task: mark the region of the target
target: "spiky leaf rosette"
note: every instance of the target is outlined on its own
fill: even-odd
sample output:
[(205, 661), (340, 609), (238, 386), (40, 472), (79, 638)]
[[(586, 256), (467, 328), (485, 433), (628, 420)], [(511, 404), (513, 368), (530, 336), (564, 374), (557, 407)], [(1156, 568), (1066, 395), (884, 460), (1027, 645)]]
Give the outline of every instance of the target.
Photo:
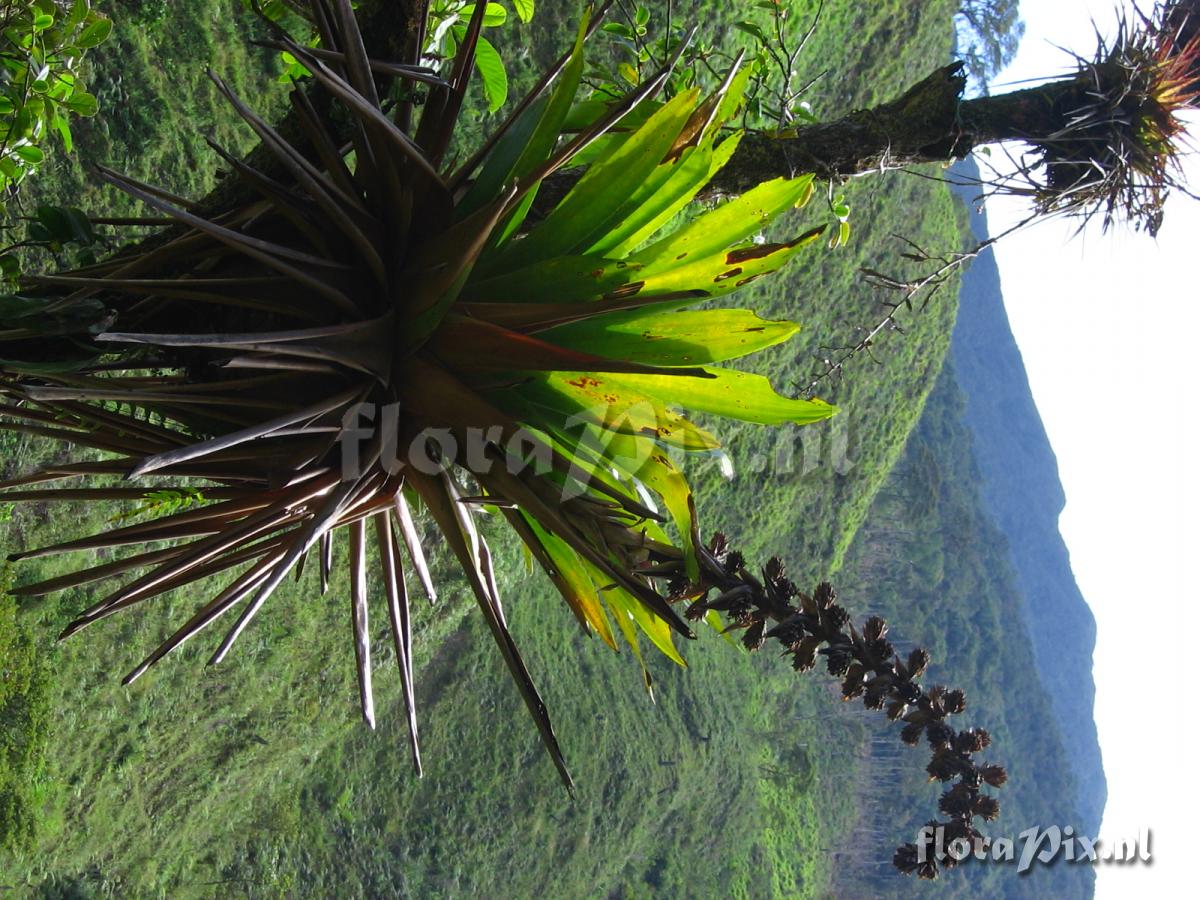
[[(698, 573), (696, 503), (667, 449), (711, 451), (716, 439), (675, 410), (679, 408), (766, 424), (813, 422), (833, 414), (827, 403), (779, 396), (764, 379), (720, 364), (788, 339), (797, 328), (737, 309), (684, 310), (779, 268), (821, 232), (817, 228), (783, 244), (755, 243), (752, 236), (812, 193), (811, 178), (772, 181), (660, 237), (659, 233), (729, 158), (739, 138), (719, 131), (737, 107), (744, 78), (732, 74), (710, 98), (692, 91), (654, 102), (666, 71), (577, 131), (563, 128), (579, 87), (585, 28), (571, 51), (469, 165), (450, 175), (444, 160), (465, 95), (485, 4), (479, 5), (448, 73), (368, 59), (349, 0), (316, 0), (310, 7), (321, 50), (277, 38), (313, 75), (291, 98), (305, 131), (304, 147), (289, 143), (214, 75), (221, 92), (274, 155), (285, 177), (268, 176), (216, 148), (255, 198), (205, 217), (177, 197), (105, 168), (100, 177), (160, 212), (172, 225), (163, 238), (83, 269), (30, 279), (21, 298), (37, 307), (36, 327), (0, 331), (4, 426), (101, 451), (101, 460), (51, 466), (3, 484), (6, 500), (141, 499), (147, 488), (101, 486), (101, 477), (150, 478), (161, 494), (202, 483), (204, 500), (77, 540), (15, 554), (17, 558), (128, 545), (135, 553), (17, 591), (26, 596), (101, 582), (120, 582), (65, 629), (67, 635), (166, 592), (210, 578), (224, 578), (220, 590), (126, 677), (127, 683), (224, 616), (234, 620), (211, 659), (221, 661), (287, 575), (313, 555), (328, 588), (336, 532), (348, 534), (349, 597), (363, 715), (373, 723), (367, 570), (380, 569), (418, 768), (407, 569), (434, 591), (411, 508), (419, 501), (462, 570), (562, 778), (570, 781), (546, 711), (509, 631), (487, 542), (474, 523), (478, 504), (497, 507), (584, 627), (615, 647), (619, 637), (638, 649), (639, 633), (678, 662), (673, 634), (692, 634), (659, 590), (655, 567), (670, 565)], [(563, 165), (587, 159), (587, 173), (536, 228), (524, 221), (540, 181)], [(405, 129), (413, 110), (384, 100), (388, 78), (424, 84), (429, 92), (416, 128)], [(583, 157), (580, 152), (633, 110), (639, 121)], [(37, 489), (33, 486), (80, 475), (85, 487)], [(660, 496), (665, 518), (649, 505), (646, 488)]]
[(1034, 144), (1046, 172), (1041, 182), (1027, 174), (1031, 187), (1017, 192), (1031, 193), (1040, 213), (1076, 215), (1087, 221), (1098, 215), (1105, 228), (1122, 219), (1154, 236), (1161, 224), (1164, 203), (1171, 189), (1185, 190), (1177, 176), (1185, 126), (1179, 115), (1200, 99), (1200, 30), (1200, 12), (1193, 0), (1157, 4), (1149, 15), (1136, 11), (1119, 19), (1116, 35), (1110, 41), (1097, 34), (1099, 46), (1093, 58), (1076, 57), (1080, 90), (1076, 104), (1064, 113), (1068, 124), (1056, 134)]

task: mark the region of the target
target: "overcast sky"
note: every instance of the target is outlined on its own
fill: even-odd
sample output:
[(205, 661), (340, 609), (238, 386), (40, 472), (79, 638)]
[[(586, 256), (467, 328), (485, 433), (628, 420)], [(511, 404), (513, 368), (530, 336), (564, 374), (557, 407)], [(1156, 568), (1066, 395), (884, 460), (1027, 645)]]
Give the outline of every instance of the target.
[[(1152, 828), (1154, 863), (1149, 867), (1099, 867), (1097, 898), (1194, 896), (1187, 839), (1193, 821), (1184, 808), (1197, 799), (1194, 750), (1184, 741), (1198, 702), (1189, 669), (1197, 590), (1185, 572), (1200, 546), (1197, 524), (1198, 481), (1192, 466), (1200, 456), (1196, 409), (1200, 392), (1200, 351), (1192, 340), (1200, 294), (1195, 273), (1200, 254), (1200, 202), (1174, 197), (1157, 241), (1122, 229), (1101, 236), (1098, 227), (1072, 239), (1072, 225), (1049, 222), (1004, 240), (996, 249), (1006, 305), (1028, 372), (1034, 396), (1057, 457), (1067, 501), (1060, 523), (1077, 580), (1096, 617), (1099, 637), (1095, 654), (1096, 716), (1109, 790), (1101, 836), (1134, 838), (1139, 828)], [(1027, 33), (1016, 62), (996, 79), (996, 93), (1004, 83), (1061, 73), (1070, 61), (1054, 43), (1089, 55), (1094, 45), (1092, 19), (1111, 35), (1116, 0), (1021, 0)], [(1021, 217), (1021, 204), (993, 199), (987, 207), (993, 233)], [(1200, 188), (1200, 159), (1187, 159), (1191, 186)]]

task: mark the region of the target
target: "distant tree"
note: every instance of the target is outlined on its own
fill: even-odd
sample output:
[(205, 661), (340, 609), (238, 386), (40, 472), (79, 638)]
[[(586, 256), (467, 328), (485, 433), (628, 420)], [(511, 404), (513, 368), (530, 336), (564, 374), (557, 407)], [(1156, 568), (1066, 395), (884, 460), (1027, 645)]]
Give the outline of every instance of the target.
[(963, 62), (977, 89), (986, 95), (991, 79), (1013, 59), (1026, 28), (1020, 17), (1018, 0), (962, 0), (956, 19), (957, 55)]

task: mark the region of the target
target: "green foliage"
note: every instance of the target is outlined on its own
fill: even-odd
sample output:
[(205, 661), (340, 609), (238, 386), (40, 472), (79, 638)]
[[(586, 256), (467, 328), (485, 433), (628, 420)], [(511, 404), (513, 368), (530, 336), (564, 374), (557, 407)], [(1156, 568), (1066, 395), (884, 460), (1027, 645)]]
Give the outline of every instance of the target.
[(9, 196), (28, 175), (39, 168), (46, 159), (45, 142), (55, 132), (69, 153), (74, 143), (70, 123), (71, 116), (95, 116), (99, 105), (95, 96), (84, 88), (80, 70), (82, 56), (108, 39), (113, 23), (92, 9), (91, 0), (4, 0), (0, 5), (0, 192)]
[[(0, 278), (16, 285), (23, 273), (25, 265), (35, 258), (35, 265), (49, 257), (61, 262), (71, 259), (76, 265), (90, 265), (96, 261), (96, 248), (106, 243), (88, 216), (75, 206), (66, 207), (39, 205), (32, 216), (25, 216), (25, 239), (0, 249)], [(11, 310), (0, 307), (0, 324), (11, 326)]]
[(966, 63), (968, 72), (974, 80), (976, 89), (987, 94), (989, 81), (1014, 58), (1025, 30), (1025, 24), (1020, 19), (1018, 0), (961, 0), (956, 20), (957, 32), (956, 54)]
[(141, 26), (153, 26), (161, 24), (171, 10), (172, 5), (171, 0), (108, 0), (114, 9), (117, 20)]
[[(154, 24), (121, 29), (123, 4), (114, 1), (109, 8), (118, 25), (108, 41), (88, 53), (83, 65), (88, 83), (104, 113), (73, 125), (81, 153), (48, 155), (35, 189), (29, 191), (30, 204), (80, 208), (93, 214), (101, 208), (115, 216), (145, 215), (139, 204), (98, 183), (90, 163), (101, 162), (163, 185), (174, 194), (200, 196), (213, 185), (217, 172), (207, 161), (212, 153), (205, 140), (210, 137), (237, 155), (249, 150), (254, 138), (229, 118), (224, 100), (206, 74), (207, 67), (222, 73), (234, 89), (246, 94), (261, 94), (268, 118), (277, 118), (286, 104), (286, 95), (263, 87), (279, 73), (278, 53), (250, 45), (249, 39), (266, 37), (262, 24), (254, 16), (223, 0), (193, 0), (171, 4), (170, 15)], [(33, 257), (24, 264), (29, 272), (48, 264)]]
[(171, 515), (198, 504), (204, 503), (206, 499), (202, 489), (193, 487), (181, 487), (183, 488), (147, 491), (142, 500), (132, 507), (124, 510), (110, 518), (109, 522), (119, 522), (148, 514), (154, 517)]
[[(32, 842), (35, 834), (37, 787), (43, 773), (51, 720), (50, 697), (50, 667), (37, 646), (35, 636), (19, 617), (15, 600), (6, 593), (0, 596), (0, 851), (25, 848)], [(11, 582), (11, 569), (5, 565), (0, 584), (6, 591)]]
[[(451, 59), (456, 56), (466, 35), (467, 26), (475, 12), (477, 4), (468, 0), (435, 0), (429, 6), (430, 16), (425, 52), (434, 58)], [(491, 41), (481, 36), (476, 47), (474, 64), (479, 77), (488, 112), (494, 112), (504, 105), (508, 96), (508, 75), (502, 56)], [(482, 22), (483, 28), (495, 28), (509, 22), (508, 9), (502, 2), (486, 2)], [(534, 15), (534, 0), (518, 0), (511, 4), (518, 20), (527, 24)]]

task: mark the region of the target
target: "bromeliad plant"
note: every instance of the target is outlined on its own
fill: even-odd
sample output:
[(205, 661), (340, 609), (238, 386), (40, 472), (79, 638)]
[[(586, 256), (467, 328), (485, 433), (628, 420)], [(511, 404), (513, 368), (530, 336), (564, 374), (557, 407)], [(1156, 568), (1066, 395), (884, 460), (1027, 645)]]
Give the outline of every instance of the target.
[(1115, 36), (1107, 41), (1097, 32), (1098, 48), (1091, 58), (1075, 55), (1077, 91), (1056, 102), (1063, 125), (1051, 134), (1029, 139), (1033, 152), (1016, 173), (988, 186), (991, 190), (1028, 196), (1034, 203), (1033, 217), (1063, 214), (1077, 216), (1085, 223), (1097, 215), (1105, 228), (1122, 219), (1154, 236), (1161, 225), (1165, 201), (1172, 189), (1188, 193), (1182, 182), (1180, 160), (1186, 147), (1184, 114), (1200, 104), (1200, 4), (1192, 0), (1157, 3), (1149, 14), (1135, 10), (1119, 18)]
[[(451, 173), (445, 159), (466, 91), (485, 6), (479, 5), (447, 78), (419, 67), (368, 60), (349, 1), (310, 5), (322, 50), (312, 51), (280, 32), (277, 41), (312, 73), (313, 86), (338, 101), (334, 113), (322, 117), (305, 87), (292, 92), (312, 153), (286, 141), (214, 75), (222, 92), (275, 156), (288, 178), (273, 178), (214, 147), (257, 195), (251, 202), (202, 218), (187, 202), (105, 168), (101, 177), (183, 226), (160, 241), (87, 268), (29, 279), (0, 330), (5, 426), (104, 451), (106, 459), (51, 467), (6, 483), (9, 499), (143, 498), (144, 487), (27, 490), (33, 484), (71, 476), (155, 477), (158, 491), (184, 491), (190, 479), (203, 479), (205, 503), (14, 557), (132, 545), (146, 548), (134, 555), (19, 590), (25, 596), (123, 576), (127, 580), (71, 623), (66, 635), (168, 591), (226, 572), (233, 579), (125, 678), (128, 682), (228, 613), (235, 619), (211, 660), (220, 661), (287, 575), (314, 553), (328, 586), (334, 533), (347, 533), (355, 642), (363, 716), (373, 722), (367, 590), (368, 538), (375, 542), (409, 710), (414, 759), (418, 759), (412, 699), (411, 640), (402, 544), (427, 591), (433, 588), (409, 507), (419, 499), (457, 558), (564, 781), (570, 782), (549, 718), (508, 631), (486, 542), (476, 528), (473, 505), (496, 506), (549, 576), (583, 626), (614, 646), (619, 638), (638, 648), (638, 632), (675, 660), (674, 636), (692, 632), (655, 586), (652, 566), (680, 560), (698, 575), (696, 503), (668, 450), (711, 452), (717, 441), (673, 407), (767, 423), (820, 421), (835, 411), (822, 401), (783, 398), (761, 377), (718, 364), (787, 340), (797, 328), (736, 309), (681, 310), (699, 299), (716, 299), (784, 264), (821, 233), (818, 227), (784, 244), (752, 242), (765, 225), (812, 194), (811, 178), (773, 181), (661, 237), (655, 237), (729, 157), (739, 138), (719, 133), (738, 105), (741, 80), (733, 74), (708, 98), (690, 90), (663, 104), (590, 164), (586, 175), (544, 220), (529, 228), (525, 217), (540, 183), (657, 91), (665, 71), (571, 138), (559, 139), (579, 85), (585, 29), (547, 87), (524, 103), (477, 160)], [(398, 125), (411, 111), (387, 106), (380, 74), (430, 88), (412, 135)], [(638, 492), (641, 485), (661, 496), (666, 522)], [(348, 145), (335, 130), (339, 115), (351, 122)]]
[[(135, 553), (14, 591), (23, 597), (112, 580), (120, 583), (67, 627), (64, 637), (169, 591), (222, 575), (224, 586), (124, 678), (129, 683), (225, 615), (234, 619), (210, 660), (220, 662), (287, 576), (313, 556), (325, 590), (332, 580), (334, 535), (347, 534), (349, 594), (362, 714), (374, 722), (368, 590), (369, 542), (374, 548), (402, 681), (414, 764), (419, 769), (407, 569), (433, 599), (434, 587), (412, 509), (419, 502), (458, 562), (564, 783), (572, 784), (548, 715), (507, 626), (488, 544), (475, 523), (481, 505), (497, 510), (548, 576), (582, 627), (613, 646), (626, 641), (639, 660), (642, 638), (678, 662), (675, 638), (693, 633), (674, 605), (689, 597), (691, 615), (722, 629), (721, 610), (762, 641), (766, 616), (789, 622), (805, 610), (763, 599), (763, 615), (722, 606), (728, 591), (761, 583), (700, 542), (696, 502), (674, 455), (714, 451), (716, 438), (676, 409), (766, 424), (816, 422), (836, 412), (822, 400), (783, 398), (763, 378), (722, 364), (789, 339), (798, 327), (718, 305), (724, 295), (783, 266), (823, 233), (817, 226), (782, 244), (755, 240), (765, 226), (812, 195), (812, 177), (770, 180), (670, 231), (666, 228), (731, 157), (741, 135), (721, 128), (737, 113), (747, 73), (732, 71), (710, 96), (691, 89), (656, 102), (670, 65), (618, 102), (601, 107), (576, 105), (589, 22), (570, 51), (479, 151), (457, 169), (447, 162), (487, 7), (477, 4), (449, 73), (369, 58), (349, 0), (314, 0), (305, 9), (321, 41), (311, 49), (278, 32), (276, 42), (312, 75), (290, 95), (303, 140), (288, 141), (214, 76), (217, 86), (274, 157), (267, 172), (214, 147), (253, 196), (207, 214), (162, 190), (101, 167), (100, 177), (163, 214), (163, 233), (97, 265), (24, 280), (21, 292), (0, 303), (0, 426), (100, 451), (93, 459), (51, 465), (1, 484), (3, 500), (131, 500), (149, 521), (119, 520), (97, 535), (13, 554), (13, 558), (131, 546)], [(587, 168), (565, 197), (535, 223), (529, 214), (542, 181), (568, 164)], [(850, 639), (822, 619), (810, 632), (834, 643)], [(148, 487), (109, 484), (113, 478), (154, 479)], [(35, 487), (80, 476), (83, 487)], [(428, 91), (417, 117), (412, 86)], [(405, 88), (393, 102), (385, 89), (392, 79)], [(864, 656), (884, 679), (886, 659)]]

